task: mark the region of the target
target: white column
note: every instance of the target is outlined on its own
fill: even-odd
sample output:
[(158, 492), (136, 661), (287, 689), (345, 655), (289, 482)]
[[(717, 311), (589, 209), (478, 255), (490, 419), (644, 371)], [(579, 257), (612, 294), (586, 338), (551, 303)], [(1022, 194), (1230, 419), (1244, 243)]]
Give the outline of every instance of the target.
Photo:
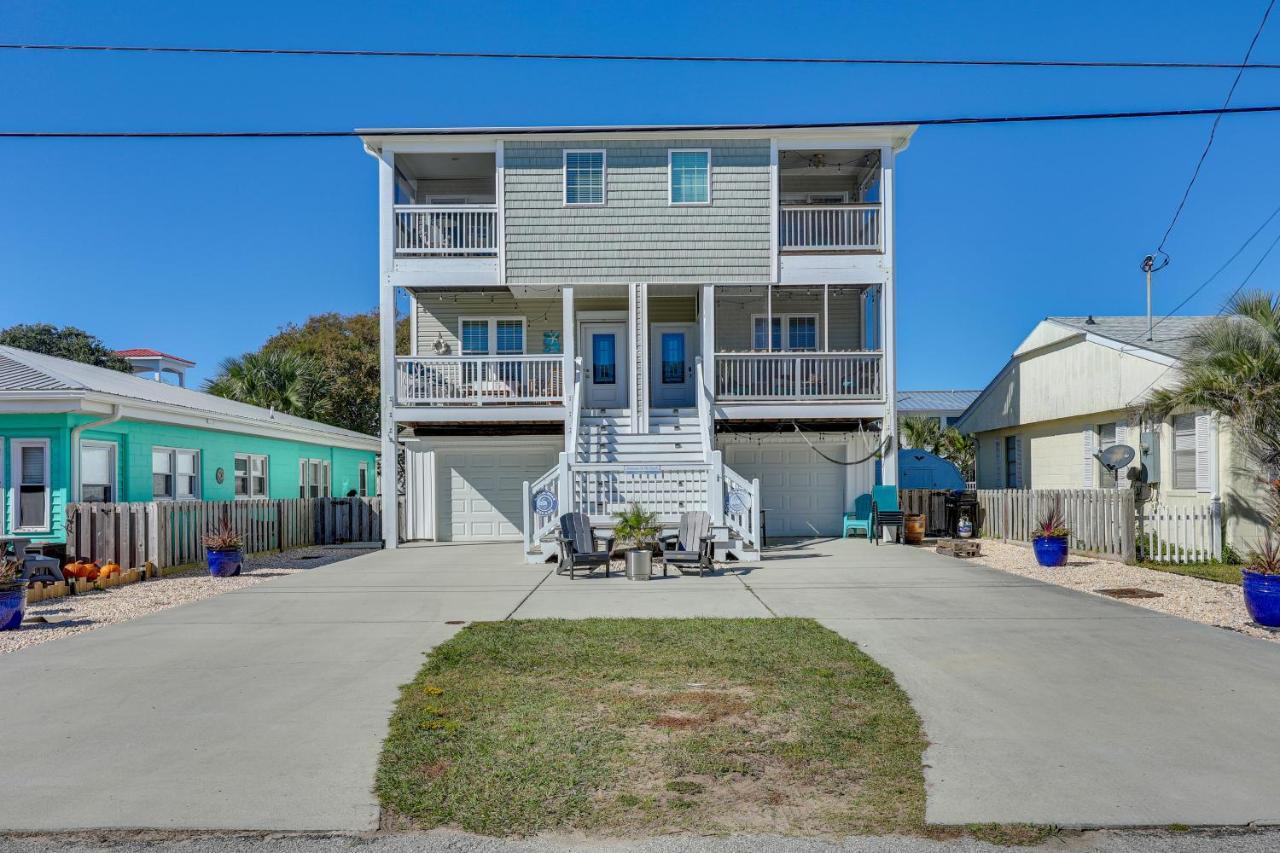
[(780, 189), (778, 140), (773, 137), (770, 141), (770, 163), (769, 170), (770, 192), (770, 277), (772, 281), (780, 281), (779, 223), (780, 213)]
[[(701, 379), (706, 395), (714, 404), (716, 367), (715, 362), (716, 343), (715, 338), (716, 319), (715, 310), (715, 285), (705, 283), (701, 288), (700, 337), (700, 349), (703, 361), (703, 375)], [(706, 424), (704, 428), (711, 429), (711, 424)]]
[[(574, 362), (576, 354), (576, 328), (574, 298), (574, 288), (570, 285), (561, 286), (562, 303), (562, 347), (563, 359), (562, 363), (564, 395), (567, 405), (573, 390), (574, 378)], [(574, 405), (581, 407), (581, 401), (573, 400)]]
[(823, 304), (822, 313), (823, 317), (822, 338), (822, 347), (827, 353), (831, 351), (829, 336), (829, 285), (824, 283), (823, 288)]
[(378, 165), (379, 203), (379, 314), (381, 383), (381, 421), (380, 426), (382, 477), (382, 528), (384, 547), (391, 549), (398, 547), (399, 535), (396, 425), (393, 414), (395, 395), (395, 314), (396, 290), (391, 281), (395, 244), (394, 197), (395, 182), (394, 153), (385, 150), (380, 153)]
[(882, 178), (881, 182), (882, 212), (881, 221), (885, 275), (880, 303), (882, 326), (880, 338), (882, 353), (882, 381), (885, 404), (884, 429), (895, 437), (891, 449), (882, 461), (882, 481), (887, 485), (898, 485), (898, 443), (896, 389), (896, 303), (894, 240), (894, 186), (893, 182), (894, 148), (885, 146), (881, 151)]
[(766, 324), (765, 329), (766, 347), (766, 351), (772, 351), (772, 284), (766, 286)]

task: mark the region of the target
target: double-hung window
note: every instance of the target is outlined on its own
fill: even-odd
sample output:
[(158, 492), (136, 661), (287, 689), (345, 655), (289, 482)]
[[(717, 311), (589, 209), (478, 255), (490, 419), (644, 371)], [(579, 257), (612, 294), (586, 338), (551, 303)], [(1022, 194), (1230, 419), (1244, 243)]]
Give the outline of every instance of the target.
[(200, 480), (199, 451), (190, 449), (153, 447), (152, 458), (153, 500), (198, 500), (200, 496)]
[(669, 151), (669, 202), (673, 205), (704, 205), (711, 203), (711, 178), (710, 151), (706, 149), (674, 149)]
[(513, 355), (525, 353), (525, 317), (490, 317), (488, 318), (461, 318), (459, 334), (463, 355)]
[(606, 159), (604, 150), (565, 150), (563, 156), (564, 196), (564, 205), (604, 205), (606, 200)]
[(329, 461), (316, 459), (301, 459), (299, 475), (299, 496), (304, 498), (309, 497), (331, 497), (330, 472)]
[(81, 502), (112, 502), (117, 499), (116, 488), (116, 443), (84, 440), (80, 442), (79, 479), (79, 493)]
[(48, 439), (11, 439), (11, 466), (13, 495), (11, 499), (14, 514), (13, 527), (15, 532), (46, 531), (50, 529), (50, 462), (49, 455), (50, 443)]
[(264, 498), (268, 497), (268, 456), (237, 453), (234, 458), (234, 490), (236, 499)]
[[(753, 320), (752, 349), (757, 350), (790, 351), (818, 351), (818, 328), (817, 315), (799, 314), (780, 315), (776, 314), (770, 318), (764, 315), (754, 315)], [(770, 332), (766, 338), (766, 326), (769, 327)]]
[(369, 482), (368, 478), (369, 474), (368, 464), (363, 462), (358, 465), (358, 483), (357, 494), (361, 497), (366, 497), (369, 493)]

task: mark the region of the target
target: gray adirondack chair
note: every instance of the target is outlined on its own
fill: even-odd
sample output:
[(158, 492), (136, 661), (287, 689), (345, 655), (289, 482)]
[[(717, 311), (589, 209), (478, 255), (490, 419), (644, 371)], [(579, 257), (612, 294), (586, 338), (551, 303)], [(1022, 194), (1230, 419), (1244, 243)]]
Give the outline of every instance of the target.
[[(566, 574), (572, 579), (579, 573), (589, 575), (603, 566), (605, 577), (609, 577), (610, 557), (615, 538), (611, 536), (601, 540), (594, 535), (588, 516), (583, 512), (563, 514), (559, 520), (558, 540), (560, 552), (557, 574)], [(599, 547), (603, 542), (603, 550)]]
[(676, 534), (664, 537), (660, 540), (662, 547), (662, 558), (665, 565), (673, 565), (683, 573), (688, 569), (696, 568), (699, 575), (714, 571), (713, 557), (714, 537), (711, 530), (711, 515), (705, 511), (683, 512)]

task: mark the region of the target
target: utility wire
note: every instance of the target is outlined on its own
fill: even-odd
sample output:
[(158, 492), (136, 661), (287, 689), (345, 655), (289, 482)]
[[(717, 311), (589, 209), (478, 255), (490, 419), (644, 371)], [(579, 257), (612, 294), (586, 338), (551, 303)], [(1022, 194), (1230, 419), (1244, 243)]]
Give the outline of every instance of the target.
[(1215, 62), (1155, 61), (959, 59), (878, 58), (872, 57), (788, 57), (766, 56), (629, 54), (597, 54), (514, 52), (270, 48), (204, 47), (193, 46), (10, 43), (0, 43), (0, 50), (137, 53), (276, 56), (518, 60), (783, 64), (1041, 68), (1164, 69), (1193, 70), (1224, 70), (1241, 68), (1279, 70), (1280, 63), (1247, 64)]
[[(1222, 114), (1218, 113), (1211, 125), (1207, 140), (1170, 222), (1156, 250), (1156, 254), (1165, 256), (1165, 266), (1168, 261), (1168, 256), (1164, 249), (1172, 231), (1178, 221), (1213, 144)], [(1254, 49), (1263, 31), (1276, 0), (1269, 0), (1268, 4), (1223, 102), (1223, 109), (1229, 107), (1233, 95), (1247, 67)]]
[(813, 129), (855, 127), (934, 126), (1003, 124), (1168, 117), (1184, 117), (1206, 115), (1269, 113), (1280, 112), (1280, 104), (1240, 107), (1150, 110), (1117, 112), (987, 116), (809, 123), (774, 125), (767, 124), (696, 126), (642, 126), (621, 128), (585, 127), (389, 129), (372, 131), (338, 130), (294, 131), (0, 131), (0, 138), (180, 138), (345, 138), (367, 135), (387, 137), (433, 135), (466, 135), (470, 133), (490, 133), (514, 136), (541, 133), (570, 133), (591, 135), (614, 130), (676, 130), (693, 128), (699, 130), (730, 130)]

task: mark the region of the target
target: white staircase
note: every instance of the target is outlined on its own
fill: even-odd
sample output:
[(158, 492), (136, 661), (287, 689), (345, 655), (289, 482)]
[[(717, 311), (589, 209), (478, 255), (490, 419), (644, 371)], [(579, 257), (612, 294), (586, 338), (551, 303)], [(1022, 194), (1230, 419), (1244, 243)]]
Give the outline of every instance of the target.
[(720, 452), (712, 449), (711, 404), (705, 394), (700, 394), (696, 408), (647, 410), (647, 431), (637, 433), (630, 409), (578, 409), (580, 365), (566, 403), (566, 448), (557, 466), (533, 483), (525, 482), (525, 556), (532, 562), (540, 562), (555, 552), (554, 534), (559, 513), (585, 511), (596, 525), (608, 526), (614, 513), (636, 503), (657, 514), (662, 523), (675, 526), (683, 512), (705, 510), (712, 514), (713, 528), (722, 531), (729, 549), (746, 560), (758, 555), (759, 485), (745, 480), (723, 464)]

